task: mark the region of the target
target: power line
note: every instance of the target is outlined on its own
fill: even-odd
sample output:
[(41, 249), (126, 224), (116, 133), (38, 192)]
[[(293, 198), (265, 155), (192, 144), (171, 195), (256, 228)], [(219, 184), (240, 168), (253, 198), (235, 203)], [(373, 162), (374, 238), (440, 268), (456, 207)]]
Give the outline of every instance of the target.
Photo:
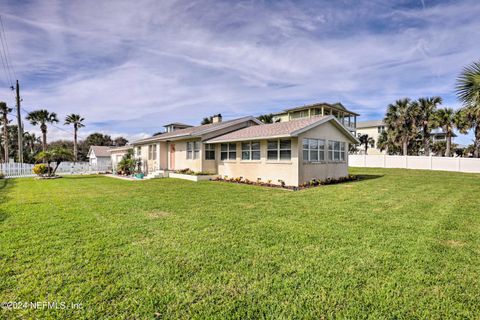
[(13, 87), (16, 74), (11, 63), (10, 62), (11, 58), (10, 56), (8, 44), (4, 27), (3, 20), (2, 16), (0, 14), (0, 40), (2, 47), (2, 52), (4, 60), (5, 65), (4, 66), (7, 72), (9, 78), (10, 84)]
[[(8, 43), (6, 36), (6, 33), (4, 27), (3, 19), (1, 15), (0, 16), (0, 23), (3, 34), (3, 38), (4, 37), (7, 54), (11, 62), (11, 57), (9, 48)], [(15, 69), (11, 63), (10, 64), (11, 69), (13, 72), (13, 76), (14, 74), (15, 79), (18, 79), (17, 75), (15, 71)]]

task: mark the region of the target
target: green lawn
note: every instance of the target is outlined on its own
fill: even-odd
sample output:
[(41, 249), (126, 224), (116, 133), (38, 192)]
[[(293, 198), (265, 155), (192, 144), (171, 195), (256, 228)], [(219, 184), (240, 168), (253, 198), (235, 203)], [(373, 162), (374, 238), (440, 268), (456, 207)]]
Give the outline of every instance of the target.
[(47, 181), (28, 179), (0, 180), (0, 301), (48, 302), (82, 303), (81, 309), (1, 309), (0, 318), (126, 318), (285, 318), (424, 318), (435, 319), (458, 318), (479, 318), (480, 311), (480, 175), (407, 170), (355, 169), (351, 173), (365, 176), (361, 181), (320, 187), (296, 192), (219, 182), (193, 182), (171, 179), (132, 182), (97, 176), (79, 176)]

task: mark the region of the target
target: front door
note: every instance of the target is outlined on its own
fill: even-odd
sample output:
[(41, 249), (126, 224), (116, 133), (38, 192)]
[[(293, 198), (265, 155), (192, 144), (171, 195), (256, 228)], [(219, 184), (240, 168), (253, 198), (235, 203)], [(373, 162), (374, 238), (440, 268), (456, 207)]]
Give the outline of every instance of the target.
[(175, 144), (170, 144), (170, 170), (175, 170)]

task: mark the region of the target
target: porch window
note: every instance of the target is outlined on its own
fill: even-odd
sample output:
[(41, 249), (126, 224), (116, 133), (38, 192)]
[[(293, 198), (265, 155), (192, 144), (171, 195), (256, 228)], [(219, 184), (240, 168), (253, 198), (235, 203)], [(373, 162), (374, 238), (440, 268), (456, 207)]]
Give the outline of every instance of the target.
[(291, 158), (291, 140), (283, 139), (280, 139), (276, 140), (268, 140), (267, 143), (267, 159), (276, 161), (281, 160), (290, 160)]
[(215, 145), (213, 144), (205, 144), (205, 160), (215, 160)]
[(199, 159), (200, 151), (200, 141), (193, 141), (191, 142), (187, 142), (187, 153), (186, 155), (187, 159)]
[(258, 141), (254, 141), (252, 142), (243, 142), (242, 145), (242, 160), (260, 160), (260, 142)]
[(311, 139), (305, 138), (307, 139), (303, 139), (303, 161), (316, 162), (325, 160), (325, 140), (319, 139)]
[(346, 147), (345, 142), (333, 141), (329, 141), (329, 160), (332, 161), (345, 161), (345, 155)]
[(156, 160), (157, 149), (157, 145), (155, 144), (148, 146), (148, 160)]
[(194, 151), (193, 158), (195, 159), (199, 159), (200, 157), (200, 141), (196, 141), (192, 144), (194, 144)]
[(221, 160), (236, 160), (236, 143), (222, 143), (221, 146)]

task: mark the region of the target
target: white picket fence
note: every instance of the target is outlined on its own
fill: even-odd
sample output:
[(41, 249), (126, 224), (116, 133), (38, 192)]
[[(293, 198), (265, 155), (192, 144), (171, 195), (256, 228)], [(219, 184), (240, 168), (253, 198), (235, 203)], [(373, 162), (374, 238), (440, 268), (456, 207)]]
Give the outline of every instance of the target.
[(480, 173), (480, 159), (476, 158), (449, 157), (417, 156), (402, 156), (380, 155), (349, 155), (349, 166), (356, 167), (398, 168), (431, 170), (451, 171), (473, 173)]
[[(87, 162), (62, 162), (59, 166), (56, 173), (59, 174), (92, 174), (100, 172), (107, 172), (111, 171), (111, 166), (99, 165), (91, 165)], [(4, 174), (6, 178), (25, 177), (30, 177), (35, 176), (32, 170), (35, 164), (17, 163), (0, 163), (0, 172)]]

